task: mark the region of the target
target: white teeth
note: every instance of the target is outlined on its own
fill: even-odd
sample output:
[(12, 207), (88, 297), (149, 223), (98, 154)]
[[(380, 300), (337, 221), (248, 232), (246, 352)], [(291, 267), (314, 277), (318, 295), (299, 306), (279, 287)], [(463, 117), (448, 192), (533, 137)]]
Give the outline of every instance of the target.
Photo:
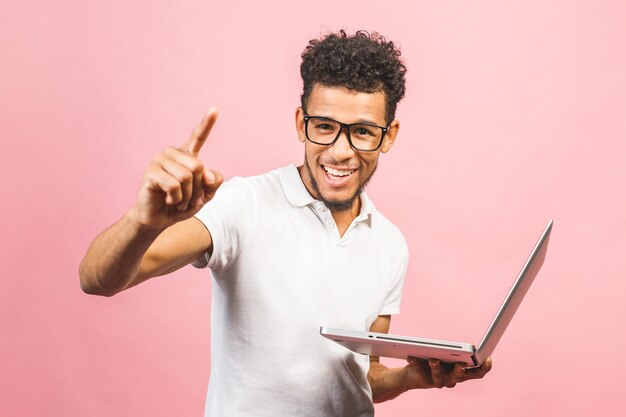
[(339, 170), (324, 166), (325, 171), (330, 174), (334, 176), (345, 176), (349, 175), (355, 171), (353, 170)]

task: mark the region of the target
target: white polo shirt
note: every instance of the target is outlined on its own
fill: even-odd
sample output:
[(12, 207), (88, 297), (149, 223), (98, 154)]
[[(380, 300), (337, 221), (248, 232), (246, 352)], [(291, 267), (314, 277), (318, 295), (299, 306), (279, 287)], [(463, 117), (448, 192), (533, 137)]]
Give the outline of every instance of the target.
[(408, 261), (408, 248), (399, 230), (376, 209), (365, 193), (361, 194), (361, 212), (341, 238), (331, 213), (323, 203), (312, 198), (305, 187), (295, 166), (291, 165), (256, 177), (234, 178), (221, 186), (215, 197), (195, 215), (210, 231), (213, 242), (213, 253), (194, 262), (195, 267), (209, 267), (213, 273), (211, 321), (211, 368), (205, 416), (315, 416), (372, 416), (374, 412), (371, 390), (367, 379), (369, 357), (355, 353), (319, 335), (319, 327), (324, 326), (367, 331), (378, 316), (399, 313), (402, 289)]

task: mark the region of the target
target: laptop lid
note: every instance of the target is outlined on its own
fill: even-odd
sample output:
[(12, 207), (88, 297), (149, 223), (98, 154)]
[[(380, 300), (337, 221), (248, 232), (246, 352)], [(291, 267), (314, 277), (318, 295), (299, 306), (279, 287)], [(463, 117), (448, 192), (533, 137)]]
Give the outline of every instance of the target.
[(550, 235), (554, 221), (550, 220), (523, 267), (513, 285), (499, 309), (496, 315), (483, 337), (476, 350), (476, 358), (479, 363), (483, 363), (485, 359), (491, 355), (507, 327), (544, 262)]

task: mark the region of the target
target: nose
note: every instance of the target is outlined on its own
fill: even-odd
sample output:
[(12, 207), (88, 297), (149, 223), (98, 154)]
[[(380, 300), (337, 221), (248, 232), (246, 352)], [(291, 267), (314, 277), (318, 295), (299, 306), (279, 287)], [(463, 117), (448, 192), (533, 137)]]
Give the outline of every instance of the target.
[(346, 128), (342, 128), (339, 136), (335, 142), (330, 148), (329, 151), (333, 157), (337, 160), (345, 160), (351, 158), (354, 154), (354, 150), (351, 146), (348, 140), (348, 133)]

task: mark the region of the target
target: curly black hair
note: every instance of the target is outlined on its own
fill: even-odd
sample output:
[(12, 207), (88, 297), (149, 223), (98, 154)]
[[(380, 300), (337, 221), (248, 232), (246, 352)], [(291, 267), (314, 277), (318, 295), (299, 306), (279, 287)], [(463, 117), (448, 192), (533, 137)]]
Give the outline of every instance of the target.
[(371, 93), (381, 91), (385, 93), (386, 107), (386, 123), (390, 124), (394, 120), (397, 104), (405, 95), (405, 78), (406, 68), (400, 57), (400, 52), (393, 43), (376, 32), (358, 31), (349, 37), (343, 29), (339, 33), (331, 33), (319, 39), (310, 40), (302, 55), (302, 61), (300, 69), (303, 82), (303, 92), (301, 98), (301, 105), (306, 112), (306, 105), (314, 86), (317, 84), (329, 87), (345, 87), (354, 91)]

